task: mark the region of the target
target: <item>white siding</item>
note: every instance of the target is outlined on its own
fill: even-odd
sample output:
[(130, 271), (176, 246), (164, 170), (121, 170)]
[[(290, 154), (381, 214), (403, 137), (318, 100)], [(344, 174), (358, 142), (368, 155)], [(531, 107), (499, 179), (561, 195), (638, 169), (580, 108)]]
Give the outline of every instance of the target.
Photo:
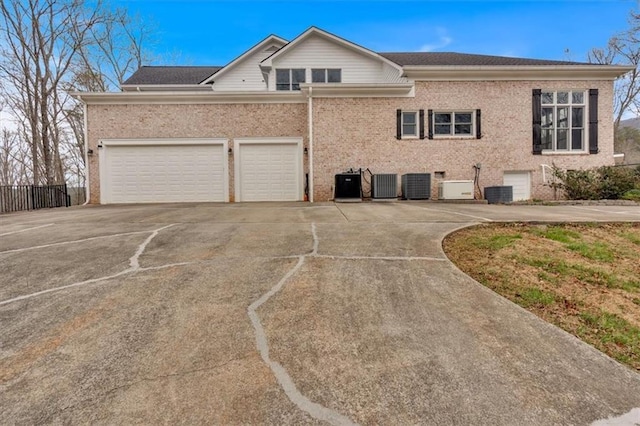
[(384, 68), (386, 64), (380, 60), (368, 57), (356, 51), (340, 45), (321, 36), (313, 35), (273, 60), (273, 66), (269, 76), (269, 90), (275, 90), (275, 68), (306, 68), (306, 82), (311, 82), (311, 68), (342, 68), (342, 83), (382, 83), (397, 82), (398, 75), (394, 75)]
[(229, 72), (224, 74), (218, 78), (214, 78), (214, 91), (253, 91), (268, 90), (259, 66), (260, 62), (272, 54), (274, 51), (266, 51), (273, 46), (282, 47), (279, 45), (272, 45), (266, 46), (262, 49), (245, 58), (234, 66)]
[(409, 80), (405, 77), (401, 77), (401, 71), (394, 67), (384, 62), (383, 67), (383, 81), (387, 83), (405, 83)]

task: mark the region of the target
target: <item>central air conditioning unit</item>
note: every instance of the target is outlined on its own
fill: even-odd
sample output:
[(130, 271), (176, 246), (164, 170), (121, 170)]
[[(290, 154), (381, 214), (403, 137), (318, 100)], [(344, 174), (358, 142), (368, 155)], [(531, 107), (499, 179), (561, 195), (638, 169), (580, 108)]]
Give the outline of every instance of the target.
[(472, 180), (458, 180), (456, 181), (443, 181), (438, 184), (438, 199), (443, 200), (474, 200), (474, 184)]
[(429, 199), (431, 196), (431, 175), (428, 173), (410, 173), (408, 174), (404, 174), (401, 179), (402, 195), (403, 199)]
[(397, 198), (397, 174), (373, 174), (372, 177), (371, 190), (371, 194), (372, 198), (376, 199), (393, 198)]
[(504, 203), (513, 202), (513, 186), (493, 186), (491, 187), (485, 187), (484, 190), (485, 199), (487, 200), (489, 204)]

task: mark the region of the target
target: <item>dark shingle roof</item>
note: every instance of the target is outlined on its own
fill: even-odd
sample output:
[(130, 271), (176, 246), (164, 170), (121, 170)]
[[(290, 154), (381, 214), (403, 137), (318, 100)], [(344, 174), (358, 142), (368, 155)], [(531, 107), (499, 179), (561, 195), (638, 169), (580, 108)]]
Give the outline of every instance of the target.
[(122, 83), (124, 85), (143, 85), (168, 84), (196, 84), (200, 83), (222, 68), (219, 66), (143, 66), (136, 71), (132, 76)]
[(589, 65), (585, 63), (553, 60), (533, 59), (484, 55), (447, 52), (385, 52), (379, 54), (397, 64), (403, 66), (491, 66), (546, 65)]
[[(397, 64), (403, 66), (497, 66), (540, 65), (590, 65), (585, 63), (564, 61), (520, 58), (447, 52), (385, 52), (379, 54)], [(218, 66), (143, 66), (124, 82), (123, 85), (147, 85), (198, 84), (224, 67)]]

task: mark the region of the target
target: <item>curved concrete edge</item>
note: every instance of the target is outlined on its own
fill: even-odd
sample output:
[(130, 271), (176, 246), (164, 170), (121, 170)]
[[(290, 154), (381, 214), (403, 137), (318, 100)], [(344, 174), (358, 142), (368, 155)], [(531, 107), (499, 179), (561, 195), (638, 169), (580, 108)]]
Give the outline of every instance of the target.
[[(476, 222), (459, 225), (442, 236), (439, 241), (439, 247), (444, 257), (444, 261), (452, 267), (456, 273), (461, 274), (482, 291), (492, 295), (506, 302), (532, 320), (573, 341), (573, 343), (586, 348), (595, 356), (599, 357), (605, 361), (616, 365), (628, 377), (633, 380), (640, 380), (640, 374), (630, 368), (607, 355), (591, 345), (563, 329), (542, 319), (538, 316), (484, 285), (473, 278), (463, 271), (454, 263), (449, 258), (444, 250), (443, 245), (444, 240), (450, 235), (463, 229), (486, 224), (482, 222)], [(627, 413), (612, 413), (612, 416), (605, 419), (596, 419), (590, 426), (636, 426), (640, 425), (640, 407), (630, 409)], [(490, 225), (501, 224), (510, 222), (491, 222)], [(543, 223), (549, 222), (536, 222), (536, 224)]]

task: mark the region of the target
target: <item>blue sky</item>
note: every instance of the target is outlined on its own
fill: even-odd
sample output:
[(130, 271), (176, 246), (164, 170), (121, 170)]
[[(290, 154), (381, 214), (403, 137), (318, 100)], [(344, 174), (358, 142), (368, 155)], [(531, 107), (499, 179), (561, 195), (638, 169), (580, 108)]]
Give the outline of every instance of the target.
[(151, 0), (115, 0), (114, 4), (125, 6), (133, 13), (139, 13), (144, 22), (153, 24), (157, 41), (152, 50), (158, 58), (151, 64), (224, 65), (272, 32), (290, 40), (311, 26), (316, 26), (376, 51), (445, 51), (553, 59), (585, 60), (590, 47), (604, 46), (613, 34), (626, 28), (628, 11), (639, 6), (636, 0), (580, 0), (552, 1), (548, 0), (492, 1), (393, 1), (371, 0), (344, 1), (334, 0), (263, 1)]

